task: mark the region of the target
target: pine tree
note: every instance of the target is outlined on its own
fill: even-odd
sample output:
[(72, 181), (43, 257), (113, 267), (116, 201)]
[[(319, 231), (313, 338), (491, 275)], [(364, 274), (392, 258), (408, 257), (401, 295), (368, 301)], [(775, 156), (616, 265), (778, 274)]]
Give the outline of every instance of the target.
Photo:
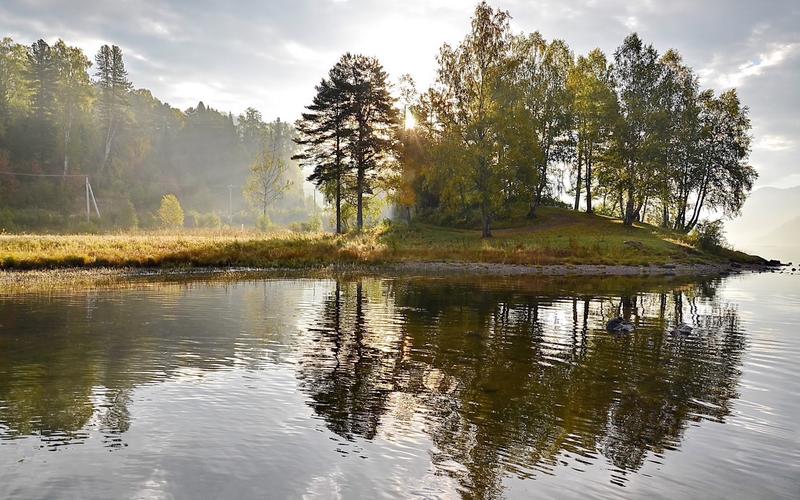
[(104, 44), (98, 52), (95, 59), (97, 69), (95, 74), (99, 89), (98, 112), (105, 129), (103, 158), (100, 169), (104, 170), (108, 164), (114, 140), (118, 133), (124, 119), (125, 110), (128, 106), (128, 95), (133, 85), (128, 81), (121, 50), (117, 45), (110, 46)]
[(336, 234), (343, 233), (342, 221), (342, 204), (344, 183), (346, 146), (352, 134), (347, 125), (348, 116), (348, 106), (341, 82), (342, 75), (338, 75), (338, 68), (333, 68), (329, 74), (329, 79), (323, 79), (316, 87), (316, 96), (296, 124), (299, 136), (294, 140), (303, 150), (292, 158), (298, 160), (301, 164), (312, 167), (313, 171), (307, 179), (323, 190), (327, 199), (334, 202), (336, 214)]
[(40, 39), (31, 46), (28, 52), (28, 59), (27, 72), (31, 90), (31, 109), (33, 113), (33, 125), (37, 132), (31, 139), (34, 143), (36, 157), (40, 163), (46, 162), (53, 153), (55, 141), (54, 117), (56, 113), (56, 99), (58, 72), (51, 47), (45, 41)]
[(388, 76), (378, 59), (361, 55), (353, 55), (348, 53), (343, 56), (337, 64), (337, 71), (345, 75), (340, 84), (346, 96), (352, 140), (348, 144), (351, 166), (355, 173), (356, 207), (357, 211), (356, 222), (358, 231), (363, 230), (363, 217), (364, 195), (372, 192), (376, 178), (386, 171), (390, 163), (394, 158), (395, 140), (399, 123), (399, 114), (389, 90)]
[(40, 39), (31, 46), (28, 56), (28, 73), (32, 91), (31, 108), (38, 122), (43, 123), (52, 118), (55, 111), (56, 91), (58, 69), (55, 62), (52, 49), (44, 40)]

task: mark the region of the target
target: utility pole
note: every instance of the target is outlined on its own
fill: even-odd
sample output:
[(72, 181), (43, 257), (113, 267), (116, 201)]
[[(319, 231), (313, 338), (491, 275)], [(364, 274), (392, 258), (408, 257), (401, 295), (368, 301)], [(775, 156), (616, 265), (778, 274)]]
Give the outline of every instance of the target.
[(232, 191), (233, 185), (228, 185), (229, 194), (228, 215), (229, 222), (229, 226), (232, 225)]
[(89, 178), (87, 175), (85, 178), (85, 183), (86, 205), (86, 211), (87, 223), (90, 219), (90, 205), (89, 182)]

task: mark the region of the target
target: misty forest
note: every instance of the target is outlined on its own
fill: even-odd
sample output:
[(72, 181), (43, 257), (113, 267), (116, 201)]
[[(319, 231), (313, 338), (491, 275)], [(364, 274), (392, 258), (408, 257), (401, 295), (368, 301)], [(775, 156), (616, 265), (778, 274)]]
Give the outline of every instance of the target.
[[(628, 225), (642, 221), (687, 234), (704, 221), (737, 215), (758, 174), (748, 163), (751, 139), (748, 112), (733, 89), (718, 93), (700, 87), (697, 76), (674, 48), (661, 52), (633, 32), (610, 55), (598, 50), (576, 55), (562, 39), (546, 40), (538, 33), (512, 33), (509, 14), (482, 3), (475, 10), (468, 33), (457, 46), (443, 45), (436, 59), (436, 80), (429, 89), (417, 89), (412, 74), (389, 76), (377, 58), (346, 53), (309, 93), (309, 104), (294, 124), (250, 107), (238, 116), (202, 102), (186, 110), (175, 109), (136, 84), (125, 68), (125, 55), (120, 47), (104, 45), (92, 57), (60, 40), (52, 44), (39, 40), (28, 47), (5, 37), (0, 48), (0, 227), (7, 231), (46, 230), (90, 231), (166, 227), (287, 227), (297, 230), (329, 229), (340, 233), (364, 228), (386, 219), (479, 229), (488, 238), (496, 221), (535, 219), (539, 206), (557, 206), (616, 217)], [(307, 179), (319, 190), (302, 189)]]

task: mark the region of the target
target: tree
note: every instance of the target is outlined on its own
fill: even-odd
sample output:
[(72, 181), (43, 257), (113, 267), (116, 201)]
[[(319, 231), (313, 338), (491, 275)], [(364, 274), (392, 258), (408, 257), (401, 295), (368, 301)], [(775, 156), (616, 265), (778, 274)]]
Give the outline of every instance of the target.
[(30, 85), (26, 68), (28, 64), (28, 51), (25, 46), (13, 42), (12, 38), (3, 38), (0, 42), (0, 146), (4, 145), (6, 132), (11, 124), (27, 111), (29, 101)]
[(63, 143), (63, 174), (67, 175), (69, 168), (69, 161), (70, 145), (72, 128), (78, 114), (88, 109), (92, 96), (91, 82), (87, 72), (91, 64), (80, 48), (67, 46), (61, 39), (53, 47), (57, 71), (59, 120), (62, 131)]
[(40, 39), (31, 46), (28, 56), (28, 78), (31, 85), (32, 93), (31, 108), (38, 122), (44, 123), (51, 118), (55, 111), (57, 76), (58, 69), (55, 62), (52, 49), (44, 40)]
[[(444, 151), (454, 152), (446, 161), (453, 165), (463, 165), (465, 177), (477, 198), (481, 213), (482, 237), (491, 237), (491, 225), (496, 205), (499, 199), (500, 182), (497, 143), (498, 126), (496, 121), (498, 105), (496, 97), (500, 71), (507, 61), (510, 45), (510, 15), (504, 11), (496, 11), (483, 2), (477, 6), (471, 22), (471, 31), (455, 49), (446, 43), (442, 48), (438, 57), (437, 87), (432, 90), (431, 113), (436, 117), (440, 143), (446, 145)], [(462, 197), (466, 199), (467, 193), (462, 193)]]
[(535, 217), (536, 209), (541, 203), (548, 180), (548, 168), (555, 160), (565, 159), (566, 149), (566, 136), (570, 126), (569, 94), (567, 88), (567, 78), (573, 63), (573, 57), (566, 44), (560, 40), (555, 40), (549, 43), (537, 32), (530, 35), (515, 38), (513, 54), (513, 84), (517, 91), (515, 96), (521, 108), (517, 116), (525, 120), (528, 131), (534, 133), (533, 142), (539, 150), (530, 159), (535, 185), (531, 199), (529, 217)]
[(252, 154), (257, 155), (263, 148), (264, 136), (264, 132), (266, 125), (263, 120), (262, 115), (259, 111), (252, 107), (248, 107), (243, 114), (239, 114), (237, 125), (237, 131), (242, 142), (246, 150)]
[(418, 97), (415, 83), (411, 74), (402, 74), (398, 81), (400, 110), (404, 125), (398, 132), (399, 144), (397, 170), (389, 183), (393, 186), (394, 197), (397, 205), (405, 209), (407, 222), (411, 224), (411, 208), (416, 204), (416, 194), (414, 185), (418, 178), (418, 173), (425, 156), (423, 145), (418, 132), (414, 126), (416, 120), (414, 116), (413, 106)]
[(173, 229), (182, 227), (184, 223), (184, 212), (178, 199), (174, 194), (167, 194), (162, 197), (160, 206), (158, 212), (158, 218), (161, 223), (162, 227)]
[(701, 126), (700, 119), (701, 107), (698, 81), (691, 69), (684, 65), (679, 54), (671, 49), (660, 58), (664, 73), (663, 88), (663, 101), (666, 113), (667, 125), (664, 147), (663, 177), (660, 181), (662, 192), (661, 196), (662, 212), (661, 222), (663, 227), (670, 227), (671, 212), (674, 212), (674, 228), (682, 228), (686, 223), (686, 215), (689, 198), (694, 187), (701, 179), (701, 167), (699, 146), (701, 141)]
[(378, 59), (361, 55), (353, 55), (348, 53), (341, 57), (334, 72), (344, 77), (333, 81), (341, 86), (347, 105), (348, 125), (351, 129), (350, 138), (347, 145), (351, 168), (355, 171), (355, 185), (357, 218), (357, 230), (363, 230), (363, 218), (364, 194), (371, 193), (375, 178), (387, 170), (394, 157), (396, 130), (399, 124), (398, 112), (395, 106), (395, 100), (389, 92), (388, 76)]
[(665, 122), (661, 103), (662, 77), (662, 67), (659, 63), (657, 50), (651, 45), (645, 45), (635, 32), (624, 39), (622, 45), (615, 51), (614, 58), (613, 75), (618, 93), (621, 117), (614, 135), (616, 152), (619, 163), (618, 175), (624, 190), (619, 196), (625, 196), (623, 218), (624, 225), (630, 225), (640, 217), (641, 210), (648, 196), (653, 194), (658, 195), (657, 177), (653, 175), (659, 163), (663, 136), (661, 127)]
[(296, 124), (299, 136), (294, 140), (303, 150), (292, 158), (300, 161), (304, 165), (312, 167), (313, 171), (308, 177), (308, 181), (323, 189), (326, 199), (334, 201), (336, 216), (336, 234), (342, 234), (342, 205), (345, 170), (346, 145), (353, 133), (347, 125), (349, 113), (346, 95), (340, 82), (344, 75), (340, 74), (341, 67), (336, 66), (330, 70), (328, 79), (323, 79), (316, 87), (316, 93), (313, 100)]
[(711, 90), (702, 93), (700, 97), (701, 112), (700, 117), (701, 132), (698, 156), (700, 163), (700, 180), (694, 186), (695, 198), (691, 215), (687, 221), (678, 228), (685, 232), (689, 232), (696, 226), (704, 209), (721, 210), (725, 216), (733, 216), (738, 214), (757, 177), (757, 172), (747, 162), (749, 156), (751, 140), (749, 133), (751, 127), (747, 106), (742, 106), (735, 90), (728, 90), (716, 98)]
[(284, 160), (265, 150), (250, 167), (250, 175), (244, 188), (243, 194), (254, 211), (260, 211), (262, 217), (267, 218), (267, 208), (280, 197), (291, 184), (283, 178), (287, 166)]
[(56, 112), (57, 70), (52, 49), (44, 40), (40, 39), (31, 46), (28, 53), (27, 73), (31, 88), (31, 108), (34, 120), (33, 124), (37, 131), (33, 139), (35, 144), (37, 160), (41, 163), (46, 162), (53, 150), (54, 142), (54, 126), (53, 119)]
[(127, 72), (124, 66), (122, 50), (116, 45), (110, 46), (104, 44), (95, 56), (97, 84), (99, 90), (98, 113), (105, 129), (104, 138), (104, 145), (102, 162), (100, 167), (101, 171), (105, 169), (108, 163), (114, 142), (125, 116), (125, 111), (128, 106), (128, 94), (133, 86), (127, 78)]
[(617, 100), (610, 74), (610, 69), (605, 56), (599, 49), (594, 49), (586, 56), (579, 56), (570, 71), (567, 81), (567, 88), (570, 94), (576, 153), (576, 176), (574, 209), (578, 210), (580, 202), (582, 179), (585, 185), (586, 213), (593, 213), (592, 198), (593, 168), (597, 158), (601, 157), (615, 123), (618, 119)]

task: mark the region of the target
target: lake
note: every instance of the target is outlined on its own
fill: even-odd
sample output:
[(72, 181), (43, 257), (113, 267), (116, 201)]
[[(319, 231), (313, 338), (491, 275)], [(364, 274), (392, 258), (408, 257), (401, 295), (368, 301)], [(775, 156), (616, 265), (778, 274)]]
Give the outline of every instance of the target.
[[(630, 278), (347, 277), (338, 279), (265, 278), (241, 281), (199, 280), (136, 283), (130, 286), (0, 296), (0, 498), (533, 498), (796, 498), (800, 497), (800, 320), (800, 275), (768, 273), (705, 279), (674, 277)], [(620, 314), (636, 324), (636, 332), (622, 336), (605, 332), (606, 321)], [(670, 333), (681, 321), (695, 327), (689, 335)]]

